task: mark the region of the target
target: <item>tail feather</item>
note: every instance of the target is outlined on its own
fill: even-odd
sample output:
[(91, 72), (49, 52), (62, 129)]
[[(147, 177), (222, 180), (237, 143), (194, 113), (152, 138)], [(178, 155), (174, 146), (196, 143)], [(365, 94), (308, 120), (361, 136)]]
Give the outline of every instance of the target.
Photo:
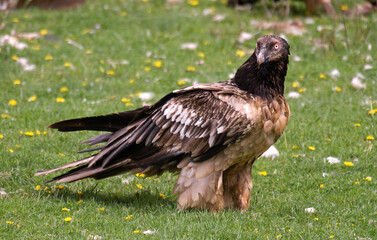
[(94, 157), (95, 156), (90, 156), (90, 157), (79, 160), (65, 165), (61, 166), (60, 167), (48, 170), (39, 171), (34, 175), (37, 176), (46, 175), (50, 173), (69, 168), (81, 166), (91, 161)]
[(57, 129), (62, 132), (75, 131), (85, 130), (104, 131), (114, 132), (119, 130), (123, 128), (129, 124), (136, 119), (147, 116), (147, 110), (151, 107), (146, 106), (132, 111), (123, 112), (100, 116), (81, 118), (66, 120), (54, 123), (48, 127), (50, 128)]

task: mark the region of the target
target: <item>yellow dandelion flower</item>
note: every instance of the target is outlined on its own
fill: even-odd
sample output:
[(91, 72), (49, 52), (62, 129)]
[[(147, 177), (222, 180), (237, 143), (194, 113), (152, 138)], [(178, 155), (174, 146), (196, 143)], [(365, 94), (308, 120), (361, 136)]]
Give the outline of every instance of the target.
[(131, 84), (132, 84), (136, 81), (134, 79), (130, 79), (129, 82)]
[(367, 181), (372, 181), (372, 177), (368, 177), (370, 176), (367, 177), (363, 179)]
[(301, 93), (308, 91), (307, 90), (306, 88), (301, 88), (298, 90), (300, 94)]
[(86, 28), (82, 30), (82, 34), (84, 34), (82, 35), (90, 33), (90, 29), (88, 28)]
[(162, 66), (162, 61), (158, 60), (153, 62), (154, 67), (159, 68)]
[(66, 155), (63, 153), (58, 153), (59, 156), (64, 157)]
[(17, 105), (17, 101), (13, 99), (9, 100), (8, 104), (11, 106), (13, 106)]
[(134, 215), (127, 215), (129, 216), (125, 217), (126, 220), (130, 220), (133, 216)]
[(186, 69), (186, 71), (191, 72), (195, 72), (196, 70), (197, 69), (193, 66), (188, 66)]
[(367, 113), (374, 115), (373, 114), (377, 113), (377, 108), (371, 110)]
[(354, 182), (355, 185), (359, 184), (359, 181), (357, 180), (355, 181)]
[(28, 102), (32, 102), (36, 100), (37, 97), (34, 95), (28, 98)]
[(12, 60), (17, 61), (19, 59), (18, 56), (14, 55), (13, 57), (12, 55)]
[(200, 58), (204, 58), (205, 56), (206, 55), (202, 52), (200, 52), (197, 54)]
[(84, 201), (81, 199), (77, 201), (77, 204), (80, 204)]
[(99, 207), (101, 208), (97, 208), (97, 210), (102, 211), (106, 210), (105, 209), (104, 207)]
[(327, 78), (328, 77), (324, 74), (322, 72), (319, 76), (320, 79), (326, 80)]
[(59, 185), (55, 187), (57, 188), (55, 189), (63, 189), (65, 187), (61, 185)]
[(64, 103), (65, 101), (65, 99), (61, 97), (57, 97), (56, 100), (56, 102), (60, 103)]
[(334, 87), (333, 90), (337, 92), (340, 92), (341, 90), (341, 88), (339, 87)]
[(63, 220), (66, 222), (69, 222), (73, 219), (71, 217), (67, 217)]
[(34, 188), (39, 191), (40, 189), (41, 191), (41, 186), (39, 185), (38, 185)]
[(46, 135), (47, 133), (47, 131), (43, 131), (43, 135)]
[(236, 50), (236, 55), (240, 57), (242, 57), (247, 54), (242, 50)]
[(28, 131), (24, 133), (26, 134), (24, 135), (29, 136), (34, 136), (34, 133), (32, 131)]
[(267, 172), (265, 171), (259, 171), (258, 174), (264, 176), (268, 175), (267, 174)]
[(77, 192), (78, 195), (81, 195), (83, 192), (79, 190)]
[(300, 79), (304, 79), (304, 75), (302, 74), (300, 74), (299, 77)]
[(163, 199), (167, 198), (166, 197), (163, 193), (159, 193), (159, 196)]
[(17, 79), (18, 80), (14, 80), (13, 83), (15, 85), (20, 85), (21, 83), (21, 81)]
[(276, 239), (278, 239), (282, 237), (282, 235), (280, 234), (276, 236)]
[(65, 62), (64, 65), (66, 67), (71, 67), (73, 65), (69, 62)]
[(320, 219), (316, 217), (315, 216), (314, 220), (317, 221)]
[(89, 55), (90, 54), (92, 53), (92, 50), (88, 49), (84, 52)]
[(14, 222), (12, 221), (6, 221), (6, 223), (10, 225), (14, 225)]
[(143, 69), (147, 72), (150, 72), (151, 70), (151, 68), (147, 66)]
[(3, 134), (0, 134), (0, 139), (4, 138)]
[(330, 235), (330, 236), (328, 237), (332, 239), (336, 237), (334, 235)]
[(341, 5), (341, 11), (347, 11), (348, 9), (348, 5), (342, 4)]
[(177, 80), (179, 81), (177, 82), (179, 86), (186, 84), (186, 80), (182, 79), (181, 80)]
[(1, 117), (5, 119), (10, 118), (10, 115), (6, 114), (1, 114)]
[(67, 212), (71, 210), (67, 208), (66, 208), (62, 208), (62, 211), (66, 211)]
[(355, 123), (354, 126), (359, 127), (362, 125), (359, 123)]
[(60, 88), (60, 92), (67, 92), (70, 90), (65, 86), (64, 86)]
[(374, 140), (374, 137), (369, 135), (366, 137), (366, 140)]
[(13, 149), (9, 149), (9, 152), (12, 153), (15, 151)]
[(109, 70), (105, 72), (107, 73), (105, 74), (110, 75), (115, 75), (115, 72), (113, 70)]
[(300, 86), (299, 82), (293, 82), (292, 85), (292, 87), (296, 88)]
[(199, 3), (199, 1), (197, 0), (188, 0), (187, 3), (192, 6), (197, 6)]
[(298, 149), (298, 146), (296, 145), (294, 145), (290, 148), (294, 149)]
[(48, 30), (44, 29), (42, 29), (41, 31), (40, 29), (40, 34), (43, 35), (47, 35), (48, 34)]
[(36, 130), (36, 135), (40, 135), (41, 134), (39, 130)]
[(136, 184), (137, 188), (141, 189), (145, 189), (144, 188), (141, 184)]
[(140, 233), (142, 231), (138, 230), (134, 230), (133, 232), (136, 234)]
[(13, 18), (13, 22), (16, 23), (20, 22), (19, 21), (19, 19), (17, 18)]
[(351, 162), (346, 161), (345, 163), (344, 161), (344, 165), (349, 166), (353, 166), (355, 165)]
[(31, 50), (38, 51), (41, 49), (40, 45), (33, 45), (29, 48), (31, 48)]
[(323, 188), (324, 186), (324, 184), (320, 184), (320, 186), (318, 187)]
[(315, 147), (313, 146), (308, 146), (308, 149), (312, 151), (316, 150), (315, 149)]
[(45, 57), (45, 61), (46, 59), (48, 61), (53, 59), (53, 56), (49, 55), (46, 55)]
[(145, 174), (141, 173), (136, 173), (135, 175), (138, 177), (143, 177), (141, 178), (145, 177)]

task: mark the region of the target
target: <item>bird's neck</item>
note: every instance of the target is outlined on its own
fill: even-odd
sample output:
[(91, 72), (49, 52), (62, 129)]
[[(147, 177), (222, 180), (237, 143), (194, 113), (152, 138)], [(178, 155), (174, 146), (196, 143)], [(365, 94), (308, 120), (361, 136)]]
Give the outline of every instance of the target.
[(288, 59), (281, 61), (269, 63), (264, 64), (259, 67), (258, 66), (255, 53), (253, 53), (249, 59), (238, 69), (235, 76), (233, 80), (239, 88), (248, 92), (254, 95), (262, 98), (271, 101), (275, 96), (284, 94), (284, 83), (287, 70)]

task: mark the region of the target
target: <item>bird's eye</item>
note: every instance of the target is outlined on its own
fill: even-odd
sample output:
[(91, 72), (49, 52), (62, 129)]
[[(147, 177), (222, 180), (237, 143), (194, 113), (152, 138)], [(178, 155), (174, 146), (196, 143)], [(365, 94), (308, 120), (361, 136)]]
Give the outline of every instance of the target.
[(279, 43), (277, 43), (274, 45), (274, 49), (276, 49), (276, 51), (279, 47)]

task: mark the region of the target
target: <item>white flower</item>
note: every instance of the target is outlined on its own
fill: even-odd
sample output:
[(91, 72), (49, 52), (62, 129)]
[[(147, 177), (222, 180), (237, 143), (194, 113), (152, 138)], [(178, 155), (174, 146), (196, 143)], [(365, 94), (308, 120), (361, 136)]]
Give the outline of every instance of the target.
[(26, 58), (25, 58), (21, 57), (23, 58), (19, 58), (18, 57), (17, 62), (23, 67), (24, 71), (31, 71), (35, 70), (36, 66), (33, 64), (29, 64), (29, 60)]
[(279, 153), (276, 147), (272, 145), (273, 146), (269, 146), (271, 147), (261, 155), (261, 157), (270, 158), (274, 159), (274, 158), (279, 156)]
[(156, 232), (151, 230), (150, 230), (143, 231), (143, 234), (146, 235), (151, 235), (155, 233)]
[(316, 211), (317, 210), (313, 207), (308, 207), (310, 208), (305, 208), (305, 212), (308, 213), (315, 213)]
[(223, 14), (218, 14), (214, 16), (212, 20), (216, 22), (219, 22), (224, 20), (226, 16)]
[(330, 164), (336, 164), (341, 162), (338, 158), (332, 157), (331, 156), (324, 159), (324, 161), (326, 161)]
[(251, 39), (253, 39), (251, 38), (255, 35), (254, 34), (246, 32), (242, 32), (238, 38), (238, 42), (242, 43)]
[(330, 74), (331, 77), (333, 78), (337, 78), (341, 75), (340, 74), (339, 70), (335, 69), (333, 69)]
[(0, 197), (7, 197), (7, 195), (8, 195), (4, 189), (0, 189)]
[(198, 46), (198, 43), (183, 43), (180, 48), (183, 50), (196, 50)]
[(364, 66), (364, 70), (369, 70), (373, 68), (373, 66), (368, 64), (367, 64), (365, 65)]
[(360, 80), (365, 78), (362, 74), (358, 73), (355, 77), (352, 78), (351, 83), (352, 86), (357, 89), (366, 88), (366, 84), (365, 83), (361, 83), (363, 82)]
[(304, 21), (306, 25), (307, 24), (310, 25), (315, 23), (315, 22), (313, 18), (308, 17), (304, 19), (306, 20)]
[(151, 100), (154, 96), (155, 94), (152, 92), (143, 92), (141, 93), (140, 93), (138, 97), (143, 101), (147, 101)]
[(300, 62), (301, 61), (301, 57), (297, 56), (294, 56), (293, 59), (295, 62)]
[(298, 99), (300, 97), (300, 93), (293, 91), (292, 91), (287, 94), (287, 98)]

